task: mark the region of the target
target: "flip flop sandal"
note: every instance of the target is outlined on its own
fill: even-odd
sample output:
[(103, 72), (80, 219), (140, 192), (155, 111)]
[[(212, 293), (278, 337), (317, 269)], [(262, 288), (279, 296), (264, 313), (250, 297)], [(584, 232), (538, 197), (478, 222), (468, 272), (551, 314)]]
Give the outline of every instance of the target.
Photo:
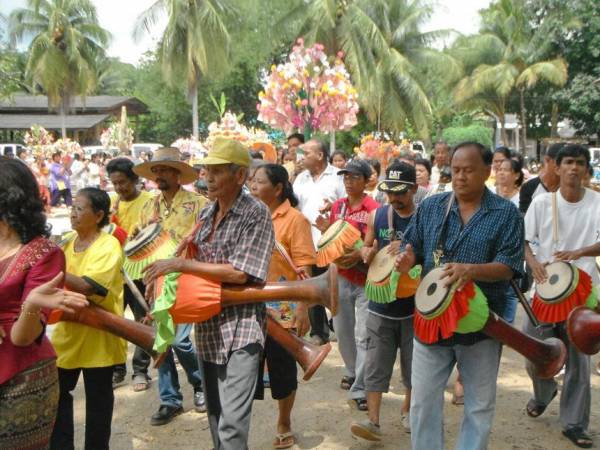
[(135, 376), (134, 376), (132, 381), (133, 389), (134, 392), (141, 392), (147, 390), (150, 386), (149, 381), (145, 376), (137, 375)]
[(575, 445), (581, 448), (592, 448), (593, 442), (589, 435), (587, 435), (583, 429), (579, 428), (571, 428), (563, 431), (562, 430), (562, 434), (566, 437)]
[(541, 405), (536, 402), (533, 398), (528, 401), (526, 408), (527, 415), (533, 418), (536, 418), (542, 415), (545, 411), (547, 407), (557, 395), (557, 390), (555, 390), (550, 400), (547, 405)]
[(356, 379), (351, 377), (345, 376), (343, 376), (340, 383), (340, 388), (344, 390), (349, 390), (352, 386), (355, 380)]
[(456, 395), (456, 393), (453, 393), (451, 403), (454, 405), (464, 405), (464, 395)]
[(278, 449), (286, 449), (291, 447), (296, 444), (296, 439), (293, 432), (289, 431), (291, 432), (277, 434), (273, 443), (273, 448)]

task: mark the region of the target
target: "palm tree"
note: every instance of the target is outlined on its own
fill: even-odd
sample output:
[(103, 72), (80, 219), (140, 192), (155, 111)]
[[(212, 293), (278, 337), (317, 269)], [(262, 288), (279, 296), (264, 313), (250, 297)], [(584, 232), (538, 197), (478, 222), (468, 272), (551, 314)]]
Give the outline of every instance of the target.
[(491, 5), (489, 9), (482, 14), (483, 24), (480, 34), (474, 36), (458, 39), (454, 46), (454, 54), (463, 60), (469, 74), (460, 81), (455, 89), (455, 97), (458, 102), (463, 103), (468, 101), (472, 103), (478, 99), (484, 99), (484, 103), (492, 103), (496, 105), (497, 118), (502, 126), (502, 139), (504, 144), (509, 145), (504, 127), (506, 104), (511, 94), (517, 89), (520, 102), (519, 114), (522, 130), (524, 152), (526, 148), (527, 132), (525, 101), (525, 91), (532, 88), (541, 80), (560, 87), (567, 82), (567, 65), (561, 57), (551, 57), (551, 42), (548, 38), (549, 34), (543, 25), (533, 30), (525, 15), (522, 4), (513, 0), (502, 0)]
[(175, 87), (181, 82), (181, 75), (185, 76), (188, 96), (192, 103), (192, 128), (194, 137), (198, 137), (198, 88), (200, 77), (218, 75), (227, 68), (230, 38), (225, 22), (225, 17), (233, 13), (233, 9), (226, 0), (157, 0), (152, 6), (138, 17), (134, 32), (134, 38), (138, 39), (143, 32), (153, 27), (164, 13), (168, 13), (168, 21), (159, 44), (158, 52), (165, 78), (168, 83)]
[(26, 69), (26, 73), (33, 83), (39, 85), (48, 96), (49, 108), (58, 108), (62, 119), (61, 131), (62, 137), (66, 137), (65, 118), (75, 96), (81, 96), (82, 100), (95, 89), (96, 81), (94, 65), (98, 55), (103, 53), (110, 36), (108, 32), (99, 26), (95, 8), (90, 0), (27, 0), (27, 7), (13, 11), (9, 18), (9, 31), (14, 43), (29, 37), (33, 38), (29, 47), (29, 56)]
[(304, 36), (307, 42), (318, 42), (324, 45), (329, 55), (344, 51), (346, 64), (359, 93), (359, 99), (370, 120), (377, 123), (378, 128), (384, 127), (391, 130), (403, 130), (407, 119), (422, 137), (428, 134), (431, 118), (431, 108), (420, 78), (420, 68), (422, 64), (439, 64), (443, 60), (451, 72), (460, 68), (451, 57), (429, 47), (431, 42), (447, 33), (443, 30), (424, 33), (420, 29), (433, 13), (433, 5), (428, 0), (310, 0), (299, 4), (283, 20), (287, 23), (294, 20), (301, 22), (297, 34)]

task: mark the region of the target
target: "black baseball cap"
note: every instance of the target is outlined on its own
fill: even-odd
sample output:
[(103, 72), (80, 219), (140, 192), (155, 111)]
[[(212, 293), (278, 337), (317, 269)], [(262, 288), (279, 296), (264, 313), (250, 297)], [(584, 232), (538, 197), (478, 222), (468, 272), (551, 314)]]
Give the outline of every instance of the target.
[(416, 184), (416, 169), (411, 165), (400, 161), (389, 166), (386, 171), (386, 178), (378, 184), (378, 189), (383, 192), (398, 193), (403, 193), (407, 191)]
[(368, 163), (363, 160), (356, 159), (348, 162), (342, 170), (338, 171), (338, 175), (342, 175), (351, 173), (361, 175), (367, 180), (371, 177), (373, 171), (371, 167)]

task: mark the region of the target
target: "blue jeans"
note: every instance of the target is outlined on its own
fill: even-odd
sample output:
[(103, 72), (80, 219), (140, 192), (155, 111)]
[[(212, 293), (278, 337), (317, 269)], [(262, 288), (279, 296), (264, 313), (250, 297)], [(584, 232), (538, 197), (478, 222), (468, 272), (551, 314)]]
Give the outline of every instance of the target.
[(471, 346), (456, 345), (452, 346), (424, 345), (415, 339), (413, 350), (412, 375), (412, 394), (410, 414), (412, 449), (417, 450), (444, 450), (443, 412), (444, 400), (444, 391), (453, 368), (457, 364), (464, 386), (464, 415), (459, 436), (456, 443), (456, 450), (482, 450), (487, 448), (495, 409), (496, 384), (502, 344), (493, 339), (485, 339)]
[(194, 388), (201, 388), (202, 379), (197, 354), (189, 337), (193, 324), (182, 324), (177, 327), (175, 339), (171, 346), (165, 359), (158, 370), (158, 383), (161, 405), (167, 405), (177, 407), (182, 406), (183, 397), (180, 388), (179, 380), (173, 354), (174, 350), (178, 359), (186, 373), (188, 381)]
[(511, 285), (507, 289), (505, 297), (506, 299), (506, 304), (503, 316), (503, 319), (509, 323), (513, 324), (516, 314), (518, 299), (516, 294)]

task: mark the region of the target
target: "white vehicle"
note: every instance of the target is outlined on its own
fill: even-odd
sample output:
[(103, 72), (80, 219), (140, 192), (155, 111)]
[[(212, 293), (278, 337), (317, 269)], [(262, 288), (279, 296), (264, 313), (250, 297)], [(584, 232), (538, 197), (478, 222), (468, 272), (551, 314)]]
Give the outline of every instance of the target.
[(592, 163), (600, 163), (600, 147), (590, 147), (589, 149)]
[(134, 143), (132, 146), (132, 156), (137, 159), (139, 159), (142, 152), (144, 152), (147, 154), (153, 154), (156, 149), (163, 147), (163, 145), (158, 143)]
[(13, 143), (0, 143), (0, 155), (5, 156), (7, 156), (16, 157), (17, 151), (18, 150), (26, 147), (22, 146), (24, 145)]

